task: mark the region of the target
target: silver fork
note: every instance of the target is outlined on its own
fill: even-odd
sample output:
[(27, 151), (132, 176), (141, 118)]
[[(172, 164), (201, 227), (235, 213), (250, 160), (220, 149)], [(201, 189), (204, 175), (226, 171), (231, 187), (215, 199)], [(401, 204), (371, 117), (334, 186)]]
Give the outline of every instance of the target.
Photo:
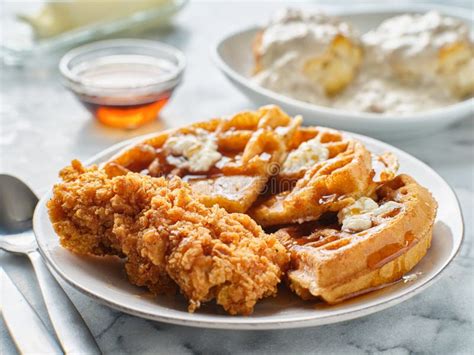
[(0, 248), (10, 252), (24, 254), (28, 256), (34, 268), (47, 309), (52, 324), (63, 349), (68, 354), (102, 354), (95, 340), (80, 314), (59, 284), (46, 267), (40, 254), (32, 228), (32, 217), (38, 199), (29, 187), (20, 180), (12, 176), (0, 174)]

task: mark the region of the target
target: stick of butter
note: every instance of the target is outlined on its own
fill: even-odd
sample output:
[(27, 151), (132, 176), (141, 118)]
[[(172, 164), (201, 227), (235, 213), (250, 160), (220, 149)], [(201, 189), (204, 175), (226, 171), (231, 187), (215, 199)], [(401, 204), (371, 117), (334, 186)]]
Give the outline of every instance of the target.
[(18, 18), (32, 26), (38, 39), (51, 37), (76, 28), (99, 22), (112, 20), (131, 15), (137, 12), (157, 7), (171, 2), (171, 0), (137, 0), (133, 1), (127, 0), (71, 0), (59, 2), (50, 2), (46, 3), (37, 15), (31, 16), (19, 14)]

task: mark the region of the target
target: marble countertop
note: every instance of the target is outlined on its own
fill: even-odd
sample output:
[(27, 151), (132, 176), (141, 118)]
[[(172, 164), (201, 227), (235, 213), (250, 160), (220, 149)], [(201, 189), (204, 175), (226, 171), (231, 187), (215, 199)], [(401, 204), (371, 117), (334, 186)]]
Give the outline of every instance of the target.
[[(150, 321), (127, 315), (101, 305), (65, 285), (65, 289), (83, 316), (104, 353), (216, 354), (263, 353), (319, 353), (323, 354), (336, 353), (386, 353), (393, 354), (424, 353), (471, 353), (474, 348), (474, 272), (473, 224), (474, 216), (474, 123), (471, 117), (443, 132), (417, 140), (389, 142), (427, 163), (446, 179), (456, 192), (461, 202), (466, 224), (465, 240), (460, 253), (442, 278), (427, 290), (405, 302), (387, 310), (355, 320), (314, 328), (274, 331), (226, 331), (189, 328)], [(109, 129), (97, 124), (69, 93), (61, 87), (56, 65), (60, 54), (41, 60), (36, 60), (23, 68), (1, 67), (0, 172), (13, 174), (23, 179), (40, 195), (56, 178), (57, 171), (74, 158), (85, 159), (118, 141), (159, 129), (255, 107), (228, 82), (213, 64), (209, 52), (210, 45), (224, 33), (260, 22), (281, 5), (269, 3), (192, 3), (176, 19), (172, 29), (149, 32), (145, 36), (175, 45), (184, 51), (188, 59), (188, 66), (183, 84), (163, 112), (157, 123), (135, 131), (121, 131)], [(0, 262), (50, 329), (51, 327), (31, 265), (25, 257), (0, 252)], [(2, 354), (15, 354), (16, 350), (2, 322), (0, 333)]]

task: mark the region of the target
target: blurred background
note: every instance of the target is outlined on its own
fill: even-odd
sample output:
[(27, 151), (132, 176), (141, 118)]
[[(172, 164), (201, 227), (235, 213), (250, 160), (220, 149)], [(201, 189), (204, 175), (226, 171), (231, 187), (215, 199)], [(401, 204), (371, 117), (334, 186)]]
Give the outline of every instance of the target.
[[(0, 171), (17, 174), (28, 181), (34, 175), (33, 187), (40, 188), (51, 182), (59, 168), (73, 158), (84, 159), (119, 141), (167, 127), (254, 107), (246, 98), (228, 83), (213, 63), (210, 54), (211, 46), (225, 34), (256, 24), (264, 24), (276, 10), (287, 6), (333, 9), (381, 4), (391, 5), (394, 1), (291, 1), (287, 2), (251, 1), (228, 1), (146, 0), (139, 1), (105, 0), (98, 1), (76, 0), (55, 2), (2, 0), (1, 4), (0, 51), (1, 60), (0, 69)], [(136, 38), (154, 40), (171, 45), (183, 52), (187, 62), (182, 83), (159, 114), (160, 119), (132, 130), (115, 129), (99, 123), (92, 118), (91, 110), (84, 107), (64, 88), (58, 65), (60, 58), (70, 49), (97, 39)], [(435, 5), (460, 7), (472, 12), (472, 2), (463, 0), (442, 1), (432, 0)], [(397, 5), (427, 3), (423, 1), (397, 1)], [(48, 164), (34, 164), (33, 160), (46, 158)]]

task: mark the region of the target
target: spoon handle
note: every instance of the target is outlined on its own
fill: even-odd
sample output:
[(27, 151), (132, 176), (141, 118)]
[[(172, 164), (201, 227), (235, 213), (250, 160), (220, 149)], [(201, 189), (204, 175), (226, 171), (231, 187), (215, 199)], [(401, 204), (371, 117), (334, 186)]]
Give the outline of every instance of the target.
[(88, 327), (70, 299), (48, 269), (38, 251), (34, 251), (27, 254), (34, 268), (50, 318), (52, 324), (59, 340), (66, 354), (102, 354), (97, 344)]

